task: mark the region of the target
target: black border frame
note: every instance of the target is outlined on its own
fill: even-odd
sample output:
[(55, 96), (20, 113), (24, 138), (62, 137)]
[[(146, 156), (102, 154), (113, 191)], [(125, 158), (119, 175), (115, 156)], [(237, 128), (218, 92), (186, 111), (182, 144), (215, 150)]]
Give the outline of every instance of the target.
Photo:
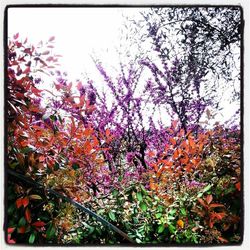
[(162, 247), (213, 247), (234, 246), (238, 246), (242, 245), (244, 238), (244, 224), (245, 220), (244, 211), (244, 139), (244, 30), (245, 24), (243, 7), (239, 5), (208, 4), (145, 4), (83, 4), (53, 4), (10, 4), (5, 6), (4, 11), (4, 25), (3, 23), (4, 30), (3, 34), (4, 56), (4, 223), (3, 227), (5, 239), (5, 244), (11, 246), (11, 244), (7, 243), (7, 195), (6, 193), (8, 180), (7, 165), (7, 122), (6, 124), (7, 118), (7, 83), (8, 85), (7, 77), (8, 59), (7, 61), (8, 38), (8, 9), (13, 8), (143, 8), (159, 8), (184, 7), (188, 8), (197, 7), (211, 8), (216, 7), (226, 8), (233, 7), (239, 8), (241, 15), (241, 30), (240, 65), (240, 132), (241, 154), (241, 193), (240, 197), (241, 217), (240, 226), (241, 232), (241, 239), (238, 243), (220, 244), (209, 244), (205, 245), (195, 244), (152, 244), (122, 244), (104, 245), (90, 244), (86, 245), (70, 244), (65, 245), (55, 244), (43, 244), (41, 245), (37, 244), (31, 245), (27, 243), (15, 244), (13, 246), (22, 246), (35, 247), (33, 246), (44, 247), (48, 246), (65, 247), (77, 246), (80, 247), (84, 246), (87, 247), (91, 247), (95, 246), (100, 247)]

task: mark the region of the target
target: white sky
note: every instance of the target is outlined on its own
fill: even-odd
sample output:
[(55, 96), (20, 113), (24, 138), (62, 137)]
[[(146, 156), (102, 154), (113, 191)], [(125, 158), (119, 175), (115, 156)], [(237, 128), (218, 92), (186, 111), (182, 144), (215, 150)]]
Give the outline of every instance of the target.
[[(102, 78), (96, 68), (90, 56), (94, 54), (102, 61), (108, 63), (108, 66), (118, 66), (118, 55), (115, 49), (120, 43), (120, 31), (124, 21), (123, 14), (131, 16), (136, 15), (140, 9), (136, 8), (10, 8), (8, 11), (8, 36), (11, 37), (18, 32), (23, 39), (28, 38), (28, 41), (35, 45), (41, 41), (46, 41), (50, 36), (55, 36), (55, 53), (63, 55), (60, 59), (61, 69), (67, 72), (69, 79), (73, 81), (77, 79), (81, 79), (84, 73), (87, 73), (90, 78), (97, 84), (103, 84)], [(231, 105), (225, 101), (224, 109), (221, 115), (217, 116), (216, 119), (222, 122), (228, 120), (237, 108), (235, 105)], [(164, 120), (169, 120), (166, 116)]]
[[(8, 15), (8, 33), (10, 37), (18, 31), (21, 37), (28, 37), (29, 41), (35, 44), (42, 40), (46, 40), (52, 35), (56, 37), (55, 44), (55, 51), (64, 56), (60, 60), (62, 67), (72, 76), (76, 78), (80, 76), (85, 70), (88, 72), (96, 71), (96, 70), (90, 56), (94, 50), (98, 53), (102, 53), (102, 56), (107, 58), (109, 56), (110, 60), (115, 60), (114, 53), (110, 56), (110, 49), (116, 47), (119, 41), (119, 29), (122, 25), (122, 9), (106, 8), (10, 8)], [(134, 11), (132, 8), (130, 12)]]

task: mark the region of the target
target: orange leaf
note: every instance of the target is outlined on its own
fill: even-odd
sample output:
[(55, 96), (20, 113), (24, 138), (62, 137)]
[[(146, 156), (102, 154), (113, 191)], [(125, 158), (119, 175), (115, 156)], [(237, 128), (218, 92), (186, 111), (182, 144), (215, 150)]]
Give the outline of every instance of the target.
[(29, 144), (27, 140), (24, 140), (20, 142), (21, 146), (24, 147), (25, 147)]
[(157, 185), (152, 181), (150, 181), (150, 189), (153, 190), (157, 190)]
[(98, 140), (94, 135), (93, 140), (93, 147), (97, 147), (99, 145), (99, 141)]
[(29, 209), (30, 208), (26, 208), (25, 213), (25, 218), (29, 224), (31, 221), (31, 213)]
[(88, 154), (86, 155), (90, 154), (90, 153), (92, 149), (91, 145), (89, 141), (86, 141), (84, 144), (84, 150), (85, 154)]
[(176, 140), (172, 138), (169, 139), (169, 140), (174, 147), (176, 144)]
[(189, 138), (189, 145), (193, 148), (195, 148), (195, 143), (193, 139)]
[(207, 204), (210, 204), (213, 199), (212, 195), (207, 195), (206, 200)]
[(177, 159), (179, 154), (178, 155), (178, 150), (175, 150), (174, 155), (173, 153), (173, 158), (176, 159)]
[(155, 152), (153, 151), (149, 151), (148, 154), (149, 157), (155, 157)]
[(39, 162), (44, 162), (45, 158), (46, 157), (42, 155), (40, 156), (39, 157)]
[(86, 128), (83, 132), (82, 134), (86, 137), (90, 136), (92, 134), (93, 130), (90, 128)]
[(239, 191), (241, 191), (241, 183), (239, 182), (235, 184), (236, 189)]
[(182, 228), (184, 227), (184, 223), (183, 220), (182, 221), (181, 219), (177, 221), (177, 225)]

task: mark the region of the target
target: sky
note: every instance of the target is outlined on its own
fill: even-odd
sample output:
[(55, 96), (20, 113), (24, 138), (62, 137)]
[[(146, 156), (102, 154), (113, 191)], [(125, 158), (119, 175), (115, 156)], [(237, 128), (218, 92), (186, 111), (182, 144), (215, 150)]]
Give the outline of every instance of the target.
[[(138, 15), (139, 8), (10, 8), (8, 11), (8, 36), (11, 37), (18, 32), (21, 38), (25, 39), (27, 37), (30, 42), (36, 46), (41, 40), (46, 41), (52, 36), (55, 36), (55, 53), (63, 55), (60, 59), (61, 69), (68, 73), (68, 78), (72, 80), (81, 79), (86, 73), (99, 87), (103, 85), (102, 79), (93, 62), (91, 55), (95, 55), (107, 64), (116, 66), (119, 62), (118, 54), (116, 50), (120, 44), (120, 32), (125, 19), (123, 15), (131, 17)], [(217, 115), (216, 119), (222, 122), (228, 120), (238, 107), (227, 102), (225, 97), (223, 103), (223, 109), (220, 115)], [(165, 116), (162, 121), (166, 121), (169, 119)], [(223, 96), (226, 97), (228, 93)]]
[(10, 8), (8, 15), (8, 34), (11, 36), (19, 31), (20, 36), (25, 38), (28, 37), (29, 41), (35, 44), (42, 40), (47, 40), (50, 36), (55, 36), (55, 51), (63, 55), (60, 61), (62, 68), (66, 68), (69, 75), (77, 78), (85, 71), (91, 72), (96, 69), (90, 56), (94, 51), (102, 55), (105, 59), (108, 57), (115, 61), (114, 54), (110, 55), (110, 48), (114, 48), (119, 43), (119, 29), (122, 25), (122, 9), (102, 8)]

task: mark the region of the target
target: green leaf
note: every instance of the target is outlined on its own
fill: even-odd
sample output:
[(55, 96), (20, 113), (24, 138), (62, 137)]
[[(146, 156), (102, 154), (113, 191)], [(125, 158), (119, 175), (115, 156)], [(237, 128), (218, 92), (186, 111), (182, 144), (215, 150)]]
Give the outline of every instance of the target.
[(30, 199), (35, 200), (40, 200), (43, 198), (39, 195), (33, 194), (29, 196)]
[(137, 192), (136, 194), (138, 201), (142, 201), (143, 200), (141, 192)]
[(16, 209), (15, 203), (12, 203), (8, 208), (7, 213), (9, 214), (7, 215), (12, 215)]
[(50, 119), (55, 122), (57, 121), (57, 117), (54, 115), (50, 115)]
[(162, 217), (162, 213), (156, 213), (155, 217), (158, 219)]
[(143, 185), (140, 185), (141, 189), (143, 194), (146, 195), (148, 194), (147, 190), (145, 189)]
[(139, 222), (138, 218), (134, 217), (133, 218), (134, 223), (139, 223)]
[(72, 168), (75, 170), (79, 169), (79, 165), (75, 163), (73, 165), (72, 163)]
[(87, 228), (89, 229), (88, 234), (89, 235), (93, 233), (95, 229), (94, 227), (90, 226)]
[(21, 148), (21, 152), (25, 154), (29, 152), (34, 151), (31, 147), (26, 147), (22, 149)]
[(32, 233), (29, 238), (28, 242), (30, 243), (28, 244), (33, 244), (35, 240), (35, 235), (36, 234)]
[(157, 207), (157, 211), (161, 213), (163, 212), (164, 208), (164, 207), (160, 205), (160, 206)]
[(168, 215), (168, 220), (174, 220), (175, 218), (175, 217), (170, 215), (169, 217)]
[(198, 193), (197, 198), (198, 198), (202, 197), (203, 193), (201, 192), (202, 193)]
[(170, 215), (174, 215), (175, 214), (177, 210), (175, 209), (171, 209), (169, 212)]
[(212, 186), (212, 185), (209, 184), (209, 185), (204, 188), (202, 192), (204, 193), (210, 190)]
[(18, 167), (19, 163), (20, 162), (14, 162), (10, 164), (9, 163), (10, 168), (15, 169), (17, 165)]
[(24, 217), (21, 217), (21, 218), (18, 223), (18, 226), (21, 227), (26, 225), (26, 221)]
[(112, 221), (116, 221), (116, 219), (115, 215), (111, 210), (108, 215), (109, 215), (109, 217)]
[(115, 197), (119, 194), (118, 190), (114, 189), (112, 192), (113, 196), (115, 196)]
[(162, 223), (160, 226), (159, 224), (157, 231), (158, 233), (162, 233), (164, 231), (165, 227)]
[(63, 121), (60, 115), (58, 115), (59, 120), (62, 125)]
[(198, 192), (197, 198), (198, 198), (202, 197), (204, 193), (209, 191), (211, 189), (212, 185), (211, 184), (207, 185), (199, 194)]
[(144, 202), (140, 202), (140, 205), (139, 205), (141, 209), (145, 212), (147, 210), (147, 206)]
[(171, 223), (170, 225), (169, 223), (168, 228), (170, 232), (170, 233), (174, 234), (176, 230), (176, 229)]
[(183, 216), (186, 216), (187, 214), (185, 208), (181, 208), (180, 211)]
[(54, 237), (56, 232), (56, 230), (51, 223), (50, 225), (46, 232), (46, 237), (48, 240)]
[(142, 241), (138, 238), (135, 239), (136, 243), (142, 243)]

